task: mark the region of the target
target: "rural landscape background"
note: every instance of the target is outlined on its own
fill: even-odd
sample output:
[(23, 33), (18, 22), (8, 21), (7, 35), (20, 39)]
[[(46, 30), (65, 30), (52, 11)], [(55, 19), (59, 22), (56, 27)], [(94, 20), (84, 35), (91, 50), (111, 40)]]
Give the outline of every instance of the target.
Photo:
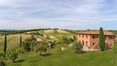
[(117, 21), (117, 0), (0, 0), (0, 66), (117, 66), (117, 39), (116, 37), (114, 47), (110, 49), (105, 49), (104, 47), (104, 51), (99, 50), (91, 52), (92, 51), (82, 51), (82, 45), (78, 42), (76, 37), (78, 34), (80, 32), (88, 30), (92, 30), (101, 32), (100, 27), (102, 28), (102, 32), (101, 37), (99, 37), (103, 40), (98, 42), (104, 43), (103, 42), (104, 38), (103, 31), (108, 31), (113, 33), (115, 37), (117, 36), (117, 25), (116, 27)]
[[(0, 50), (1, 54), (3, 52), (4, 44), (4, 33), (7, 33), (7, 52), (11, 51), (13, 49), (17, 49), (18, 52), (21, 51), (20, 46), (20, 37), (22, 34), (22, 42), (26, 40), (26, 39), (30, 39), (32, 35), (38, 38), (45, 40), (41, 42), (49, 41), (53, 41), (53, 37), (54, 38), (56, 42), (54, 42), (56, 46), (53, 48), (48, 49), (47, 51), (49, 54), (43, 56), (39, 54), (39, 52), (36, 53), (34, 50), (30, 51), (25, 51), (23, 50), (24, 53), (20, 52), (18, 56), (15, 60), (17, 62), (13, 63), (11, 59), (2, 60), (2, 54), (1, 56), (1, 60), (4, 61), (5, 64), (9, 66), (65, 66), (63, 65), (73, 66), (71, 65), (78, 66), (80, 65), (85, 66), (116, 66), (117, 64), (117, 57), (116, 52), (112, 49), (106, 50), (102, 52), (103, 51), (87, 52), (82, 54), (76, 53), (75, 54), (75, 50), (73, 46), (70, 46), (74, 44), (74, 40), (73, 36), (74, 37), (77, 33), (78, 32), (82, 30), (67, 30), (49, 29), (34, 29), (34, 30), (16, 31), (18, 30), (13, 31), (5, 30), (0, 31), (1, 32), (0, 41)], [(66, 48), (65, 49), (63, 52), (61, 49), (62, 46)], [(117, 31), (111, 31), (114, 32), (117, 36)], [(70, 38), (73, 39), (73, 41), (71, 40), (70, 39)], [(39, 42), (38, 44), (40, 44)], [(46, 36), (48, 37), (45, 37)]]

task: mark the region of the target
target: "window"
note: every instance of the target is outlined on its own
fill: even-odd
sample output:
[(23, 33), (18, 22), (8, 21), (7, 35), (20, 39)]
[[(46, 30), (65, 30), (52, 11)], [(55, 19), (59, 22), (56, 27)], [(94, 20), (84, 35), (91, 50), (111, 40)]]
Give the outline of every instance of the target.
[(108, 38), (113, 39), (113, 37), (111, 36)]
[(84, 41), (82, 41), (83, 46), (84, 45)]
[(84, 44), (84, 41), (81, 42)]
[(86, 40), (86, 47), (88, 47), (88, 42)]
[(87, 34), (86, 37), (87, 38), (88, 38)]
[(112, 44), (109, 45), (112, 46)]
[(81, 36), (84, 37), (84, 35)]
[(95, 45), (95, 43), (92, 44)]
[(95, 36), (93, 34), (92, 38), (95, 39)]
[(87, 40), (86, 43), (87, 44), (88, 44)]

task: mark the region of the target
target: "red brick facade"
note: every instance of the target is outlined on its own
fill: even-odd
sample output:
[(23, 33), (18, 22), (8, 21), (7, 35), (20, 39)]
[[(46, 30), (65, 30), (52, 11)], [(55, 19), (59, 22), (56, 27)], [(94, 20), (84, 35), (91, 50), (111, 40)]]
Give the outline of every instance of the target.
[[(83, 50), (86, 51), (94, 51), (99, 49), (99, 31), (85, 31), (83, 32), (79, 32), (77, 35), (77, 41), (82, 44), (83, 44)], [(111, 32), (104, 31), (106, 32), (104, 32), (105, 38), (105, 44), (106, 48), (112, 48), (114, 45), (115, 39), (115, 35)]]

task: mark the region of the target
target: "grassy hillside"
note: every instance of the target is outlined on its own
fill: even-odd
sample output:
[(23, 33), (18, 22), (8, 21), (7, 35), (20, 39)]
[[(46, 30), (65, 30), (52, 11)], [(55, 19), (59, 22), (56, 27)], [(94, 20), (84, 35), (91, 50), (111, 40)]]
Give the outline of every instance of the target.
[[(27, 52), (23, 54), (20, 54), (18, 60), (17, 58), (16, 63), (11, 62), (11, 60), (4, 60), (4, 61), (7, 65), (8, 66), (117, 66), (117, 55), (113, 53), (114, 52), (110, 49), (111, 50), (107, 50), (103, 52), (98, 51), (96, 52), (89, 52), (82, 54), (76, 54), (74, 51), (73, 47), (69, 47), (66, 43), (66, 46), (67, 50), (66, 51), (62, 51), (60, 50), (62, 45), (63, 44), (57, 44), (55, 48), (51, 49), (48, 50), (49, 54), (50, 55), (44, 56), (40, 56), (39, 53), (31, 52)], [(23, 40), (24, 40), (31, 37), (31, 35), (39, 36), (40, 34), (44, 34), (40, 37), (42, 38), (46, 38), (44, 36), (50, 37), (52, 36), (58, 39), (56, 40), (59, 41), (64, 40), (62, 39), (65, 35), (68, 38), (70, 38), (74, 36), (75, 36), (75, 34), (79, 31), (70, 31), (66, 30), (68, 31), (64, 33), (62, 33), (55, 31), (49, 32), (45, 32), (45, 30), (42, 30), (38, 31), (27, 31), (23, 33)], [(19, 46), (19, 44), (20, 34), (10, 34), (12, 35), (8, 35), (8, 49), (9, 49)], [(4, 35), (0, 36), (0, 52), (2, 52), (3, 48), (4, 40), (4, 36), (2, 36)], [(117, 33), (116, 31), (113, 31), (116, 35)]]
[(13, 64), (12, 62), (8, 61), (5, 62), (9, 65), (7, 66), (117, 66), (117, 56), (113, 54), (115, 53), (112, 52), (112, 50), (110, 50), (102, 52), (90, 52), (83, 54), (75, 54), (72, 48), (70, 48), (66, 51), (60, 51), (60, 46), (58, 46), (55, 48), (48, 51), (50, 51), (50, 55), (48, 56), (38, 56), (40, 55), (32, 52), (24, 54), (19, 57), (21, 58), (17, 60), (20, 60), (16, 62), (18, 63)]
[[(49, 36), (47, 37), (53, 36), (59, 40), (56, 41), (61, 41), (64, 35), (65, 36), (69, 38), (73, 37), (75, 35), (71, 33), (61, 33), (57, 32), (49, 33), (45, 33), (43, 32), (47, 30), (43, 30), (37, 31), (39, 30), (35, 31), (31, 31), (33, 30), (29, 31), (31, 34), (29, 34), (26, 32), (22, 33), (22, 40), (24, 41), (26, 39), (31, 37), (31, 35), (39, 36), (40, 35), (35, 35), (35, 33), (39, 32), (43, 34), (44, 35)], [(19, 46), (20, 40), (20, 34), (9, 34), (7, 37), (8, 37), (7, 40), (8, 45), (8, 49), (13, 48)], [(0, 35), (0, 48), (2, 51), (4, 44), (4, 35)], [(44, 38), (43, 35), (42, 38)], [(11, 33), (11, 31), (9, 32)], [(8, 33), (8, 32), (7, 31), (7, 33)], [(33, 33), (34, 33), (34, 34), (33, 35)]]

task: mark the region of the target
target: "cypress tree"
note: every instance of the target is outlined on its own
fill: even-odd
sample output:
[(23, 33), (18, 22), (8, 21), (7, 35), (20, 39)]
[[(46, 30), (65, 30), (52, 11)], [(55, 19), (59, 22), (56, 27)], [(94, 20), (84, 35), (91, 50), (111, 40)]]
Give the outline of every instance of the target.
[(100, 29), (99, 40), (99, 46), (101, 51), (104, 51), (105, 47), (105, 38), (102, 26)]
[(113, 51), (116, 55), (117, 53), (117, 41), (114, 46)]
[(22, 45), (22, 35), (20, 35), (20, 48)]
[(5, 34), (4, 43), (4, 58), (6, 56), (7, 46), (7, 34)]

